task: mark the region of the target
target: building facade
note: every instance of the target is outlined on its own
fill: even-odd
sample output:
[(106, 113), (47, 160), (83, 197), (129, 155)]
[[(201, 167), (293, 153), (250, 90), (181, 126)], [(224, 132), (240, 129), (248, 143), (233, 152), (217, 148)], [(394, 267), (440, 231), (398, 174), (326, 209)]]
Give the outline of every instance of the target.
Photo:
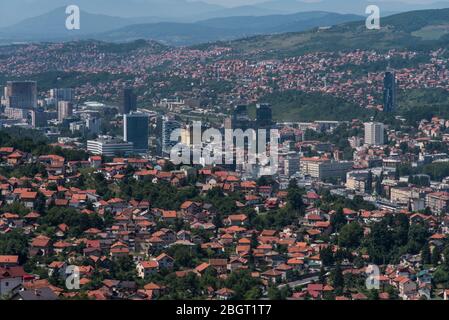
[(6, 107), (12, 108), (25, 109), (33, 109), (37, 107), (37, 83), (34, 81), (8, 81), (5, 89)]
[(136, 152), (147, 152), (149, 148), (149, 142), (148, 144), (149, 136), (149, 115), (142, 113), (133, 113), (129, 114), (125, 114), (123, 117), (124, 125), (123, 130), (124, 141), (133, 143), (135, 153)]
[(370, 145), (379, 146), (384, 145), (384, 136), (385, 128), (383, 123), (374, 122), (364, 123), (365, 133), (365, 144)]
[(125, 142), (121, 140), (115, 139), (108, 137), (100, 137), (99, 139), (93, 140), (87, 140), (87, 150), (91, 153), (97, 155), (110, 156), (131, 154), (134, 150), (133, 144), (129, 142)]
[(73, 115), (73, 103), (69, 101), (59, 101), (58, 104), (58, 121), (61, 122), (62, 122), (67, 118)]

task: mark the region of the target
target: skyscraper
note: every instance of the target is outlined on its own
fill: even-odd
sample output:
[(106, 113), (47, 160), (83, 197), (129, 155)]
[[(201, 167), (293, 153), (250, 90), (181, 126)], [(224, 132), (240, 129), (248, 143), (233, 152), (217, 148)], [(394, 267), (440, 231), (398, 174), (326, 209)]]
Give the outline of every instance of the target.
[(85, 119), (85, 125), (87, 130), (92, 134), (99, 134), (101, 130), (101, 118), (92, 116), (90, 116)]
[(149, 115), (142, 113), (132, 113), (123, 115), (124, 124), (123, 128), (124, 132), (124, 140), (127, 142), (132, 142), (134, 146), (134, 151), (136, 152), (143, 153), (148, 152), (149, 144), (148, 142), (149, 138)]
[(73, 101), (74, 99), (74, 90), (71, 88), (56, 88), (50, 90), (50, 94), (51, 98), (55, 99), (56, 103), (56, 104), (60, 101)]
[(383, 103), (384, 112), (394, 112), (396, 107), (396, 81), (394, 72), (388, 71), (385, 74), (384, 78), (384, 82)]
[(123, 114), (127, 114), (131, 112), (132, 111), (136, 111), (137, 109), (137, 98), (132, 88), (124, 88), (122, 91), (121, 98), (120, 113)]
[(272, 112), (271, 105), (266, 103), (260, 103), (262, 104), (257, 104), (256, 115), (256, 123), (258, 128), (267, 128), (272, 126)]
[(240, 129), (244, 130), (244, 131), (250, 127), (251, 121), (248, 114), (247, 109), (247, 105), (243, 105), (242, 104), (234, 106), (230, 117), (226, 118), (224, 124), (224, 128), (227, 129)]
[(284, 161), (284, 175), (289, 178), (300, 171), (300, 157), (298, 153), (294, 152), (289, 152), (289, 153)]
[(246, 130), (250, 125), (250, 119), (248, 114), (247, 107), (246, 105), (236, 105), (234, 108), (232, 116), (233, 127), (237, 129), (239, 129)]
[(34, 81), (8, 81), (5, 91), (6, 107), (12, 108), (25, 109), (33, 109), (37, 107), (37, 83)]
[(383, 123), (371, 122), (370, 123), (366, 123), (364, 124), (365, 130), (365, 144), (370, 145), (375, 145), (379, 146), (384, 144), (384, 132), (385, 128)]
[(61, 122), (65, 120), (67, 118), (73, 115), (73, 106), (72, 102), (66, 101), (59, 101), (58, 104), (58, 121)]
[(31, 111), (31, 123), (34, 129), (35, 128), (39, 128), (47, 126), (47, 115), (42, 108), (38, 108), (36, 109)]

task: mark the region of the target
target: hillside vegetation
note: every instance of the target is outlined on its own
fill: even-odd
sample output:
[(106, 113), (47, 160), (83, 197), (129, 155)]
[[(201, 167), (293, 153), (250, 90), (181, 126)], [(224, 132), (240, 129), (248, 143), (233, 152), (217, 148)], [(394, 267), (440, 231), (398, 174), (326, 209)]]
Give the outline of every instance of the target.
[(381, 19), (381, 30), (368, 30), (365, 25), (365, 21), (350, 22), (329, 28), (316, 28), (308, 32), (290, 33), (251, 37), (234, 41), (224, 42), (219, 44), (233, 47), (238, 53), (257, 53), (263, 51), (263, 55), (275, 57), (294, 56), (316, 51), (339, 51), (361, 49), (383, 50), (398, 49), (424, 50), (448, 45), (449, 41), (449, 9), (426, 10), (403, 13)]

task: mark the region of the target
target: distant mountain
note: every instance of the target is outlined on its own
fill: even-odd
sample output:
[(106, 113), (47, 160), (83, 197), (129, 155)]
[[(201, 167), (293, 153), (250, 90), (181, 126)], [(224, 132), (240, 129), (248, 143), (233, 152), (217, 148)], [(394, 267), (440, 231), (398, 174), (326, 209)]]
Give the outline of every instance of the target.
[(432, 3), (424, 4), (414, 4), (406, 3), (402, 0), (268, 0), (262, 3), (228, 8), (203, 2), (199, 0), (8, 0), (3, 0), (1, 6), (0, 28), (15, 24), (25, 19), (45, 14), (60, 7), (74, 4), (79, 6), (81, 10), (95, 14), (128, 18), (144, 17), (148, 16), (157, 17), (159, 21), (184, 22), (192, 22), (220, 17), (243, 16), (258, 16), (284, 14), (291, 14), (299, 12), (320, 11), (364, 15), (366, 6), (370, 4), (379, 4), (382, 13), (395, 12), (402, 12), (414, 10), (433, 9), (449, 7), (449, 0), (436, 0)]
[(405, 12), (414, 10), (435, 9), (439, 9), (449, 7), (449, 0), (444, 0), (436, 2), (424, 4), (420, 3), (412, 4), (403, 0), (311, 0), (271, 0), (253, 5), (238, 6), (231, 8), (224, 8), (210, 12), (197, 14), (193, 16), (184, 16), (184, 22), (210, 19), (211, 18), (238, 16), (258, 16), (269, 15), (290, 14), (300, 12), (322, 11), (346, 14), (365, 15), (366, 6), (374, 4), (379, 6), (383, 17), (396, 13)]
[(159, 21), (164, 21), (176, 19), (183, 19), (190, 16), (202, 15), (208, 12), (217, 11), (224, 8), (220, 6), (205, 3), (200, 1), (180, 0), (9, 0), (11, 1), (4, 0), (1, 4), (1, 9), (2, 15), (0, 21), (0, 27), (6, 27), (17, 23), (25, 19), (38, 16), (54, 10), (61, 7), (65, 7), (69, 5), (78, 5), (81, 10), (95, 14), (124, 17), (143, 17), (150, 16), (159, 18)]
[(436, 10), (428, 10), (414, 11), (392, 15), (381, 19), (381, 30), (368, 30), (365, 25), (365, 21), (349, 22), (326, 29), (315, 29), (304, 32), (257, 36), (224, 43), (223, 45), (230, 46), (239, 51), (248, 53), (263, 48), (272, 55), (277, 57), (298, 55), (316, 51), (332, 51), (362, 49), (382, 50), (407, 48), (413, 50), (419, 50), (440, 47), (447, 47), (449, 43), (449, 9), (440, 9)]
[(96, 35), (92, 37), (106, 41), (128, 41), (142, 38), (147, 39), (157, 40), (169, 45), (189, 45), (220, 40), (228, 40), (252, 36), (260, 34), (267, 34), (302, 31), (321, 26), (330, 26), (345, 22), (362, 20), (364, 18), (354, 15), (346, 15), (324, 12), (308, 12), (289, 15), (252, 16), (217, 18), (201, 21), (194, 23), (162, 23), (133, 25)]
[(196, 22), (198, 24), (211, 27), (238, 30), (246, 34), (279, 33), (301, 31), (321, 26), (330, 26), (346, 22), (363, 20), (364, 18), (361, 16), (346, 14), (340, 14), (317, 11), (312, 12), (302, 12), (286, 15), (275, 15), (256, 17), (252, 16), (217, 18)]
[(161, 22), (156, 18), (152, 17), (146, 18), (122, 18), (81, 12), (81, 30), (67, 30), (65, 26), (65, 8), (59, 8), (41, 16), (27, 19), (13, 26), (0, 29), (0, 40), (14, 39), (14, 41), (68, 41), (76, 39), (94, 39), (113, 42), (120, 42), (131, 41), (139, 39), (156, 40), (168, 45), (190, 45), (208, 42), (223, 41), (263, 34), (267, 34), (302, 31), (321, 26), (329, 26), (345, 22), (361, 20), (361, 16), (340, 14), (324, 12), (313, 12), (299, 13), (288, 15), (252, 16), (217, 18), (191, 23)]
[(248, 6), (239, 6), (237, 7), (220, 9), (218, 10), (205, 13), (196, 14), (192, 16), (185, 16), (183, 20), (192, 22), (216, 18), (231, 17), (254, 16), (262, 16), (284, 14), (289, 14), (299, 12), (297, 11), (293, 11), (275, 10), (271, 9), (263, 8), (256, 6), (246, 5)]
[(233, 30), (222, 29), (211, 27), (207, 27), (192, 23), (180, 23), (160, 22), (162, 23), (142, 24), (133, 25), (107, 32), (102, 34), (90, 35), (89, 38), (101, 39), (102, 41), (117, 42), (122, 42), (131, 41), (139, 39), (155, 40), (168, 45), (181, 46), (201, 43), (206, 42), (216, 41), (219, 39), (235, 39)]
[(368, 5), (378, 5), (382, 12), (402, 12), (415, 10), (432, 9), (439, 9), (449, 7), (449, 1), (444, 0), (427, 4), (419, 3), (412, 3), (400, 0), (319, 0), (315, 1), (295, 0), (271, 0), (266, 2), (255, 5), (259, 8), (286, 12), (324, 11), (341, 13), (364, 14), (365, 10)]
[(12, 26), (0, 29), (0, 38), (5, 38), (14, 39), (18, 41), (55, 40), (76, 38), (85, 35), (104, 32), (129, 25), (139, 23), (144, 23), (159, 22), (160, 19), (151, 17), (145, 18), (123, 18), (89, 13), (84, 11), (80, 12), (81, 20), (81, 26), (80, 30), (66, 30), (66, 20), (65, 7), (60, 7), (50, 12), (40, 16), (26, 19), (23, 21)]

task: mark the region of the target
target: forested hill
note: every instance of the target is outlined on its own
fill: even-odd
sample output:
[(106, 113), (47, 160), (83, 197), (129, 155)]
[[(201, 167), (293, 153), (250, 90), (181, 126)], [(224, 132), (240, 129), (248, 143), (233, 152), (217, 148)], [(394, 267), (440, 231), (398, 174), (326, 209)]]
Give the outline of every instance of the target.
[(449, 8), (447, 9), (414, 11), (381, 18), (381, 30), (368, 30), (364, 21), (350, 22), (327, 28), (316, 28), (308, 32), (290, 33), (253, 37), (227, 42), (220, 44), (232, 47), (242, 53), (257, 52), (267, 52), (277, 57), (301, 55), (308, 52), (365, 49), (384, 50), (405, 48), (415, 50), (423, 50), (447, 46), (449, 42)]

